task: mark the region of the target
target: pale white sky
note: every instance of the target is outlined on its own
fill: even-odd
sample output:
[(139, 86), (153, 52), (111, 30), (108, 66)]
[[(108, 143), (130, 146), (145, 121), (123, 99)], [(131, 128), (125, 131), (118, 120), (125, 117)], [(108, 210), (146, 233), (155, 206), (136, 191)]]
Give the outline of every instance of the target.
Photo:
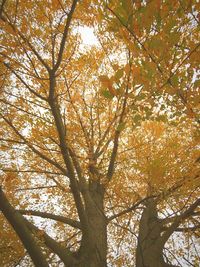
[(89, 27), (83, 26), (85, 27), (81, 26), (79, 27), (79, 31), (81, 35), (82, 40), (84, 45), (88, 45), (93, 46), (91, 45), (96, 45), (98, 44), (98, 40), (94, 33), (93, 29)]

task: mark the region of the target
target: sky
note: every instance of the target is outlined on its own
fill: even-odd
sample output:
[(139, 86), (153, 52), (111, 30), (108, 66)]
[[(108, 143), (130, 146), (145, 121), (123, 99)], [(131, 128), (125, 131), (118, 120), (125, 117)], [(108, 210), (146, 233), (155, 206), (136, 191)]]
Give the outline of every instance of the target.
[(82, 40), (84, 45), (88, 45), (92, 46), (93, 45), (97, 45), (98, 41), (97, 37), (96, 37), (92, 28), (84, 26), (85, 27), (81, 26), (79, 27), (79, 31), (81, 35)]

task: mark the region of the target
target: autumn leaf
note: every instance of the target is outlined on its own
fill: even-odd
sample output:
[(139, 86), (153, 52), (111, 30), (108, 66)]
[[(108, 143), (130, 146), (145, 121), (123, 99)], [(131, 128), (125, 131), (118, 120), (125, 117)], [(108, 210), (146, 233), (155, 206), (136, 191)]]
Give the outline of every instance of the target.
[(161, 0), (148, 1), (114, 0), (108, 1), (84, 0), (2, 1), (0, 5), (0, 21), (1, 29), (0, 48), (0, 146), (1, 150), (0, 179), (0, 261), (2, 266), (57, 266), (98, 267), (147, 266), (151, 267), (169, 265), (195, 266), (199, 258), (198, 251), (200, 193), (199, 170), (199, 55), (199, 1), (182, 1)]

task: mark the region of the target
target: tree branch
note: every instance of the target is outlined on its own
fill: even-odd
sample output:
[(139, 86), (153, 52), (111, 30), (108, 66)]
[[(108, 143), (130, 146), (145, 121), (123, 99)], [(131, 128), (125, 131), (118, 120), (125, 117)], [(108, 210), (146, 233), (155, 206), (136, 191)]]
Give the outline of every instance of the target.
[(36, 267), (47, 267), (49, 266), (41, 250), (24, 221), (24, 219), (21, 214), (14, 209), (11, 205), (3, 192), (1, 186), (0, 188), (0, 209), (8, 221), (15, 231), (19, 237), (30, 256), (32, 260)]
[(57, 61), (54, 67), (53, 68), (54, 72), (58, 69), (62, 60), (64, 50), (66, 41), (68, 36), (69, 31), (69, 27), (71, 23), (72, 17), (75, 10), (76, 6), (78, 2), (78, 0), (74, 0), (71, 7), (70, 11), (67, 18), (66, 24), (64, 29), (63, 36), (61, 42), (59, 51)]
[(25, 218), (23, 218), (25, 223), (30, 231), (31, 231), (37, 236), (39, 233), (40, 237), (47, 247), (51, 249), (53, 252), (57, 254), (64, 263), (66, 267), (69, 267), (77, 263), (77, 261), (70, 250), (63, 247), (46, 233), (45, 232), (41, 230), (32, 223), (30, 222)]
[(70, 185), (76, 206), (79, 218), (84, 230), (87, 231), (88, 227), (88, 224), (86, 215), (85, 211), (81, 197), (79, 188), (75, 173), (74, 167), (70, 157), (69, 150), (66, 141), (66, 131), (62, 118), (57, 100), (57, 98), (55, 95), (56, 84), (56, 80), (54, 71), (53, 70), (50, 74), (49, 98), (49, 103), (56, 127), (59, 139), (61, 153), (67, 170), (70, 181)]
[(30, 87), (21, 77), (17, 72), (13, 70), (9, 64), (4, 62), (3, 64), (8, 68), (6, 69), (9, 69), (22, 83), (30, 92), (42, 100), (46, 101), (47, 103), (47, 99), (36, 92), (32, 89)]
[(6, 2), (6, 0), (3, 0), (0, 7), (0, 20), (2, 17), (3, 9)]
[[(114, 143), (112, 151), (108, 168), (107, 175), (106, 175), (108, 180), (112, 180), (111, 179), (114, 173), (114, 167), (117, 155), (118, 147), (119, 138), (121, 131), (118, 129), (116, 129), (114, 139)], [(123, 121), (125, 113), (127, 102), (128, 85), (130, 76), (130, 72), (129, 71), (127, 84), (126, 91), (124, 96), (124, 100), (123, 104), (122, 109), (119, 120), (119, 124), (117, 125), (119, 125), (124, 122)]]
[(109, 222), (121, 216), (122, 216), (127, 213), (131, 212), (136, 209), (139, 205), (143, 203), (147, 200), (153, 198), (157, 197), (155, 196), (149, 196), (147, 197), (146, 197), (143, 199), (135, 203), (135, 204), (128, 208), (116, 214), (111, 216), (111, 217), (108, 218), (108, 222)]
[(194, 210), (200, 205), (200, 198), (199, 198), (187, 209), (180, 215), (176, 218), (175, 219), (173, 223), (166, 229), (162, 236), (161, 241), (164, 245), (166, 242), (172, 234), (174, 232), (175, 232), (179, 225), (186, 219), (192, 215)]
[(68, 176), (68, 172), (61, 166), (56, 162), (49, 158), (45, 155), (43, 154), (27, 141), (27, 139), (22, 135), (21, 135), (14, 125), (6, 118), (1, 114), (0, 115), (4, 120), (11, 128), (24, 142), (31, 150), (41, 158), (48, 162), (49, 163), (54, 166), (62, 172), (64, 176), (65, 175)]
[(37, 211), (31, 210), (19, 210), (17, 211), (24, 215), (34, 216), (43, 217), (41, 218), (46, 218), (61, 222), (65, 224), (67, 224), (75, 228), (81, 229), (81, 227), (80, 222), (69, 218), (63, 217), (65, 216), (55, 215), (50, 213)]
[(199, 229), (200, 229), (200, 222), (199, 224), (194, 226), (188, 227), (179, 227), (174, 231), (179, 232), (188, 232), (193, 231)]

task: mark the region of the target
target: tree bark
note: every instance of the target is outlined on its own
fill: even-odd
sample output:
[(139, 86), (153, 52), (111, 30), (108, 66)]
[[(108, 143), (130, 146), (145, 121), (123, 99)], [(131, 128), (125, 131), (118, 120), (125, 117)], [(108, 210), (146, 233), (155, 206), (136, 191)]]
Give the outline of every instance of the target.
[(97, 182), (92, 182), (90, 186), (91, 201), (88, 200), (85, 204), (86, 208), (86, 212), (88, 220), (89, 229), (88, 233), (90, 234), (87, 236), (83, 236), (82, 239), (80, 249), (78, 253), (78, 256), (80, 260), (78, 267), (106, 267), (107, 265), (106, 261), (107, 255), (107, 220), (104, 214), (103, 207), (104, 188)]
[[(89, 193), (90, 197), (85, 199), (85, 210), (89, 227), (88, 229), (82, 229), (83, 236), (82, 237), (80, 249), (76, 252), (68, 252), (66, 248), (61, 248), (59, 244), (45, 233), (43, 235), (44, 243), (61, 258), (66, 267), (106, 267), (107, 249), (107, 218), (105, 217), (103, 204), (104, 194), (103, 186), (97, 182), (92, 182), (89, 187)], [(34, 237), (34, 231), (37, 232), (37, 227), (35, 226), (26, 219), (16, 210), (11, 205), (0, 187), (0, 209), (3, 213), (18, 235), (28, 253), (33, 261), (34, 265), (37, 267), (47, 267), (49, 266), (45, 257), (42, 253), (41, 249)]]
[(161, 237), (162, 229), (162, 224), (161, 220), (159, 220), (156, 208), (156, 201), (151, 199), (146, 202), (146, 206), (141, 217), (139, 228), (138, 242), (136, 252), (136, 267), (176, 267), (173, 265), (169, 264), (164, 261), (163, 253), (164, 245), (162, 241), (162, 235)]
[(33, 262), (36, 267), (47, 267), (49, 266), (42, 252), (40, 247), (38, 245), (31, 232), (26, 225), (24, 219), (21, 214), (14, 209), (11, 205), (0, 187), (0, 209), (21, 240), (24, 246), (31, 258)]

